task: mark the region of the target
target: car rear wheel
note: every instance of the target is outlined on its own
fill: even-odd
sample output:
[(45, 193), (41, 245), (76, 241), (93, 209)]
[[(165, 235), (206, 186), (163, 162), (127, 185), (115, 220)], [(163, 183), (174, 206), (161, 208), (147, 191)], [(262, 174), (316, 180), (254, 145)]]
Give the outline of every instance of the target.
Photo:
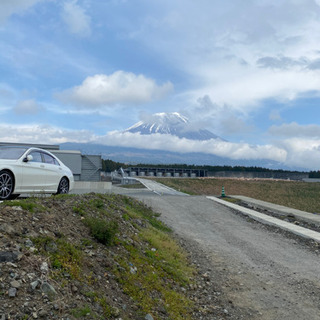
[(69, 182), (67, 178), (65, 177), (63, 177), (60, 181), (57, 192), (57, 194), (67, 194), (69, 191)]
[(6, 200), (11, 198), (12, 197), (12, 193), (14, 189), (14, 181), (13, 177), (11, 173), (7, 171), (1, 171), (0, 174), (0, 200)]

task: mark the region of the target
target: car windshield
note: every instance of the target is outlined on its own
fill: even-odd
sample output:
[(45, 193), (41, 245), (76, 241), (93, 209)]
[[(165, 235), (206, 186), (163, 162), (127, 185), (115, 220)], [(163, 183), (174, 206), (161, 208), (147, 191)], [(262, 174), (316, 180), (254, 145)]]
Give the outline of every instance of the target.
[(11, 147), (3, 146), (1, 147), (0, 148), (0, 159), (19, 159), (24, 153), (27, 149), (28, 148), (22, 147)]

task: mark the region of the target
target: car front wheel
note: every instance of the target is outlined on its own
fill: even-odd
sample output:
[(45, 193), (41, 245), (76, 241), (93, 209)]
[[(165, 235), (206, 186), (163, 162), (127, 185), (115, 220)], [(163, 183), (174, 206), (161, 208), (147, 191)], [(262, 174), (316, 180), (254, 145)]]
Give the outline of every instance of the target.
[(14, 190), (14, 181), (13, 177), (11, 173), (7, 171), (1, 171), (0, 174), (0, 200), (6, 200), (11, 198), (13, 190)]
[(69, 182), (67, 178), (65, 177), (63, 177), (60, 181), (57, 192), (57, 194), (67, 194), (69, 191)]

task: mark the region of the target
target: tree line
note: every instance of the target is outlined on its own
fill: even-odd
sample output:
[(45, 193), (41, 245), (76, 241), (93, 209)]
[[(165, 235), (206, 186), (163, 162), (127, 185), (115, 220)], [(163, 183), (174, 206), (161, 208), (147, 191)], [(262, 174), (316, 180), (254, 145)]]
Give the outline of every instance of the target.
[[(212, 172), (225, 171), (248, 172), (289, 172), (291, 173), (299, 171), (293, 171), (278, 169), (270, 169), (261, 167), (253, 166), (248, 167), (244, 166), (218, 166), (204, 165), (200, 166), (183, 164), (141, 164), (131, 165), (119, 162), (116, 162), (109, 159), (102, 159), (102, 170), (106, 172), (110, 172), (118, 170), (122, 167), (124, 169), (130, 167), (156, 168), (170, 168), (174, 169), (179, 168), (183, 169), (200, 170), (206, 170)], [(320, 171), (309, 171), (309, 178), (320, 178)]]

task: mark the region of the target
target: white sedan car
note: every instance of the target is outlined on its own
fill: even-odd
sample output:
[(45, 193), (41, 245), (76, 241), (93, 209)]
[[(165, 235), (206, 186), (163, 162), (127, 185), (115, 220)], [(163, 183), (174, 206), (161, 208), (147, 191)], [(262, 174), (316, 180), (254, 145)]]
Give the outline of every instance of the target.
[(62, 163), (59, 159), (49, 152), (42, 149), (36, 148), (9, 146), (0, 146), (0, 200), (4, 200), (16, 198), (20, 193), (37, 193), (62, 194), (67, 193), (73, 188), (74, 180), (71, 170)]

